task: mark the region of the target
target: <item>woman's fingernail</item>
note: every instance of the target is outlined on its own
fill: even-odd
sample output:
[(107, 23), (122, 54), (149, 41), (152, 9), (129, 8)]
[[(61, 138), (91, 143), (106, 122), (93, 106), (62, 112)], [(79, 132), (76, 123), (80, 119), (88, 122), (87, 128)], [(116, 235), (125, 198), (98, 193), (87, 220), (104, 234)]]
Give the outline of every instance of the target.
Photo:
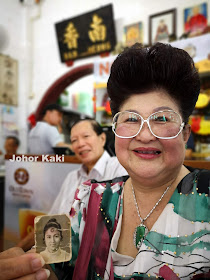
[(44, 269), (47, 275), (47, 278), (49, 278), (50, 274), (50, 270), (46, 269)]
[(40, 271), (36, 272), (35, 277), (36, 280), (47, 280), (45, 279), (49, 278), (50, 274), (50, 271), (47, 269), (41, 269), (43, 270), (38, 270)]
[(42, 257), (37, 257), (39, 258), (34, 258), (31, 262), (32, 269), (35, 271), (41, 268), (42, 268), (45, 263)]

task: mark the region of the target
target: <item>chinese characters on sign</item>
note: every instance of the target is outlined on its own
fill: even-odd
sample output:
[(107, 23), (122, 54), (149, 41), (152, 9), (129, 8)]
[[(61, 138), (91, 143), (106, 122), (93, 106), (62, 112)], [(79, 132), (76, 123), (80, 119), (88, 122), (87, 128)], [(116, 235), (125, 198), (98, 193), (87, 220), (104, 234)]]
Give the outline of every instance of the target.
[(69, 19), (58, 23), (55, 25), (56, 29), (57, 37), (60, 53), (61, 61), (64, 62), (71, 60), (74, 60), (107, 52), (111, 52), (114, 48), (116, 44), (115, 26), (114, 25), (112, 5), (108, 5), (101, 8), (93, 11), (74, 18)]
[(74, 26), (74, 24), (70, 22), (67, 26), (67, 27), (64, 34), (64, 43), (68, 45), (66, 46), (70, 49), (77, 48), (78, 46), (77, 41), (77, 37), (78, 39), (79, 35), (77, 31)]

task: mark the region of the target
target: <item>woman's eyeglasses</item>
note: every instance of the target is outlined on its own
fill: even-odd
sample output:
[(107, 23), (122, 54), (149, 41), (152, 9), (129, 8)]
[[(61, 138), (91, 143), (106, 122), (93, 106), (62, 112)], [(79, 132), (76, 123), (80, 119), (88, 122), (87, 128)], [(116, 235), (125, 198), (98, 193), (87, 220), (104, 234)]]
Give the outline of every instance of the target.
[(141, 130), (145, 122), (146, 122), (148, 126), (151, 133), (156, 137), (162, 139), (172, 139), (178, 136), (184, 127), (185, 123), (182, 120), (180, 115), (172, 110), (163, 110), (154, 113), (150, 115), (147, 119), (143, 119), (143, 117), (137, 113), (128, 111), (119, 112), (114, 116), (112, 125), (112, 129), (116, 136), (120, 138), (132, 138), (136, 136)]

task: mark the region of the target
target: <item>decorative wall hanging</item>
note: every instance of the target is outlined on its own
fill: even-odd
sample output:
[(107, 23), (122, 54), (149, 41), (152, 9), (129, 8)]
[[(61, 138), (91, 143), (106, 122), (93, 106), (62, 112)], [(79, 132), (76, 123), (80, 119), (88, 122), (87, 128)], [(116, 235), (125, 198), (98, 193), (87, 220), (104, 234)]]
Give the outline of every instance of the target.
[(11, 57), (0, 54), (0, 103), (4, 104), (17, 106), (18, 104), (17, 80), (18, 70), (18, 64), (17, 60), (11, 58)]
[(55, 24), (56, 31), (57, 35), (57, 39), (59, 47), (61, 61), (64, 62), (71, 61), (103, 53), (110, 52), (113, 50), (116, 44), (116, 39), (112, 5), (110, 4), (101, 8), (87, 13), (64, 21)]
[(139, 22), (137, 23), (125, 26), (124, 29), (124, 41), (126, 46), (129, 47), (135, 43), (137, 42), (142, 43), (143, 43), (143, 23), (141, 22)]
[(173, 9), (152, 15), (149, 18), (149, 44), (151, 45), (157, 42), (162, 42), (166, 43), (170, 41), (170, 38), (176, 38), (176, 9)]

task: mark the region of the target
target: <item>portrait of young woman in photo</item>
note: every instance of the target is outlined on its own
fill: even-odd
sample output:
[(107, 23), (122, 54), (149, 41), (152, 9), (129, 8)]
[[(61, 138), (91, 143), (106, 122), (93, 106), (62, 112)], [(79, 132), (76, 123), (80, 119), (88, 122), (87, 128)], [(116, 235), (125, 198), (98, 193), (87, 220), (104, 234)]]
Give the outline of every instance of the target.
[(54, 218), (53, 218), (48, 221), (44, 227), (43, 232), (43, 241), (46, 247), (45, 250), (40, 252), (41, 256), (42, 256), (46, 263), (55, 263), (65, 261), (70, 259), (70, 254), (66, 251), (62, 249), (61, 244), (63, 237), (62, 229), (60, 223), (58, 223), (56, 219)]

